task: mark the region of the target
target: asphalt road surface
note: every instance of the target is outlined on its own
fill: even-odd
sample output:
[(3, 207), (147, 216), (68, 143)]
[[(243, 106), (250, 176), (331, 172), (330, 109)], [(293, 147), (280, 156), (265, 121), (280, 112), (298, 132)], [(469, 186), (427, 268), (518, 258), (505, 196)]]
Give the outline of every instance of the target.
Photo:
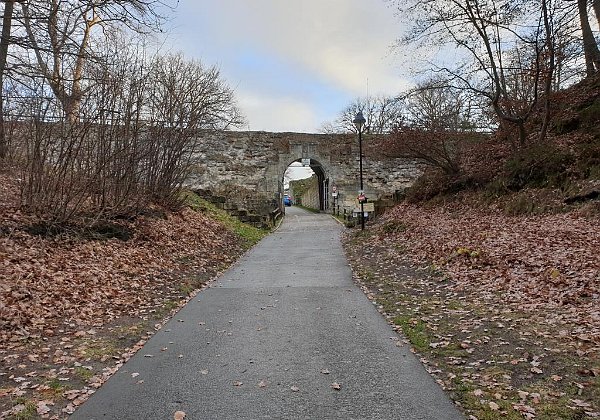
[[(464, 419), (406, 346), (397, 347), (397, 336), (351, 279), (351, 272), (340, 244), (340, 225), (328, 215), (314, 214), (295, 208), (287, 208), (287, 215), (281, 227), (255, 247), (208, 289), (201, 293), (186, 306), (71, 417), (75, 419), (172, 419), (176, 411), (186, 412), (186, 419), (438, 419)], [(339, 383), (339, 390), (331, 386)]]

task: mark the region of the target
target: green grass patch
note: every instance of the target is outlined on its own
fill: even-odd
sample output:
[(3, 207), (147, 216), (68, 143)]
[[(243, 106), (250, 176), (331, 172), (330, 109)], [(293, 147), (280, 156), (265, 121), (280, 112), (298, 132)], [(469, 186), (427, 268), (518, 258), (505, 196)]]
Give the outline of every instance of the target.
[(193, 282), (187, 282), (180, 284), (178, 288), (181, 292), (182, 294), (186, 295), (186, 296), (191, 294), (194, 290), (196, 290), (200, 287), (202, 283), (198, 283), (191, 281)]
[[(460, 404), (470, 415), (474, 416), (479, 420), (496, 420), (500, 418), (511, 420), (522, 420), (523, 416), (513, 409), (511, 400), (499, 400), (493, 397), (491, 392), (488, 389), (483, 395), (479, 396), (475, 395), (476, 386), (465, 382), (461, 379), (455, 378), (453, 382), (453, 388), (452, 390), (453, 400)], [(493, 410), (488, 403), (493, 402), (499, 406), (499, 410)]]
[(373, 282), (376, 280), (376, 275), (373, 271), (366, 269), (365, 269), (360, 272), (360, 276), (364, 281)]
[(76, 366), (74, 369), (74, 373), (77, 377), (86, 382), (94, 376), (94, 372), (92, 370), (85, 368), (81, 366)]
[(63, 381), (61, 381), (57, 378), (53, 378), (46, 381), (45, 385), (51, 389), (43, 391), (44, 396), (49, 397), (55, 400), (63, 398), (63, 393), (71, 389), (72, 389), (71, 385)]
[(38, 418), (36, 404), (32, 401), (22, 398), (18, 398), (16, 401), (17, 405), (22, 404), (26, 407), (18, 413), (11, 417), (12, 419), (17, 420), (27, 420), (34, 419)]
[(96, 360), (100, 360), (106, 357), (111, 357), (120, 353), (120, 349), (113, 341), (105, 339), (95, 339), (95, 340), (83, 343), (79, 348), (79, 351), (83, 357), (92, 359)]
[(381, 228), (383, 232), (388, 234), (401, 233), (406, 231), (407, 230), (407, 226), (406, 225), (403, 221), (399, 220), (391, 220), (389, 221), (384, 223), (381, 227)]
[(206, 214), (213, 219), (219, 221), (229, 231), (233, 233), (242, 240), (242, 246), (246, 249), (250, 248), (270, 233), (268, 229), (261, 229), (242, 222), (238, 219), (230, 215), (225, 211), (216, 207), (215, 205), (207, 201), (190, 191), (184, 191), (185, 200), (185, 204), (194, 210), (199, 211)]
[(426, 324), (420, 319), (406, 315), (399, 315), (394, 320), (394, 324), (401, 326), (403, 333), (417, 351), (422, 352), (429, 350), (430, 341), (426, 332)]
[(154, 318), (159, 319), (161, 319), (170, 314), (174, 309), (178, 307), (179, 303), (180, 302), (173, 300), (169, 299), (165, 301), (161, 307), (157, 307), (154, 313)]
[(113, 331), (116, 336), (120, 338), (137, 338), (143, 335), (148, 328), (147, 322), (138, 322), (131, 325), (125, 325), (119, 326), (114, 328)]

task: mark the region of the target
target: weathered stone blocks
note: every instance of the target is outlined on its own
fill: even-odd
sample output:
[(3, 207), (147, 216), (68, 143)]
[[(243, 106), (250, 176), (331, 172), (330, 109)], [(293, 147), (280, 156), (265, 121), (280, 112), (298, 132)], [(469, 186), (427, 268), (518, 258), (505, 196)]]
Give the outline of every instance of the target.
[[(345, 135), (290, 133), (247, 132), (225, 131), (221, 132), (208, 131), (199, 134), (194, 159), (195, 171), (190, 175), (187, 184), (192, 187), (208, 189), (226, 197), (228, 202), (235, 202), (254, 213), (256, 208), (261, 207), (260, 214), (268, 213), (280, 205), (283, 189), (283, 175), (289, 165), (304, 158), (311, 159), (311, 167), (321, 174), (321, 194), (328, 194), (323, 200), (324, 210), (329, 210), (332, 205), (331, 194), (334, 184), (338, 192), (337, 203), (341, 208), (350, 210), (355, 207), (355, 201), (359, 188), (359, 168), (358, 141), (356, 135)], [(363, 158), (363, 174), (365, 194), (373, 201), (390, 199), (409, 186), (421, 173), (419, 166), (413, 161), (403, 159), (377, 158), (367, 151)], [(363, 137), (363, 146), (369, 145), (369, 135)], [(239, 194), (236, 189), (245, 192)], [(365, 146), (362, 151), (370, 149)]]

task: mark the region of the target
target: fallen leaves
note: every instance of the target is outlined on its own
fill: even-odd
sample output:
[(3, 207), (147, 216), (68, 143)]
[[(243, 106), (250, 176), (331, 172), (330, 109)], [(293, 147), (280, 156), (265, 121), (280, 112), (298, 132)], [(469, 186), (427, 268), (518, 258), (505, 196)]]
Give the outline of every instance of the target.
[(50, 406), (49, 408), (48, 405), (54, 405), (54, 401), (39, 401), (37, 404), (36, 410), (38, 415), (43, 416), (51, 412)]
[[(565, 336), (598, 345), (600, 341), (600, 260), (600, 231), (595, 220), (574, 214), (512, 217), (504, 216), (501, 212), (492, 210), (486, 212), (458, 203), (453, 203), (447, 206), (423, 209), (416, 205), (402, 204), (386, 214), (386, 220), (400, 220), (407, 226), (403, 232), (390, 235), (397, 246), (403, 244), (411, 248), (411, 256), (418, 262), (434, 261), (459, 284), (476, 284), (484, 290), (503, 294), (507, 302), (533, 309), (547, 305), (559, 306), (574, 309), (569, 315), (572, 321), (581, 327), (577, 330), (560, 332)], [(477, 256), (466, 258), (449, 258), (452, 254), (472, 255), (477, 250)], [(502, 322), (496, 327), (504, 328)]]
[[(128, 241), (115, 239), (95, 240), (65, 231), (61, 235), (36, 236), (26, 230), (37, 222), (17, 209), (18, 187), (4, 173), (0, 174), (0, 361), (2, 372), (10, 371), (23, 380), (5, 388), (3, 376), (0, 391), (0, 418), (14, 411), (16, 399), (31, 401), (31, 409), (41, 416), (60, 417), (71, 413), (111, 376), (143, 343), (161, 325), (163, 320), (186, 301), (188, 294), (201, 287), (242, 253), (243, 247), (238, 238), (214, 220), (201, 213), (185, 209), (178, 213), (170, 213), (160, 209), (148, 209), (148, 216), (141, 216), (134, 220), (116, 220), (115, 225), (132, 233)], [(145, 323), (144, 329), (113, 331), (112, 326), (122, 321), (135, 320), (136, 324)], [(55, 392), (60, 395), (63, 388), (72, 388), (51, 405), (48, 396)], [(114, 343), (135, 343), (116, 347)], [(90, 370), (81, 366), (94, 365)]]
[(182, 411), (177, 411), (174, 413), (174, 417), (173, 420), (181, 420), (185, 419), (186, 415), (186, 413)]
[[(600, 361), (600, 244), (600, 232), (597, 219), (575, 213), (532, 216), (508, 217), (493, 209), (470, 207), (457, 199), (438, 206), (403, 204), (388, 212), (366, 232), (345, 234), (344, 244), (357, 281), (367, 297), (408, 340), (428, 371), (443, 388), (456, 395), (457, 390), (467, 390), (470, 397), (459, 400), (468, 417), (481, 418), (511, 417), (517, 412), (524, 418), (532, 419), (542, 412), (549, 418), (558, 418), (572, 410), (574, 416), (596, 417), (598, 411), (596, 375)], [(389, 228), (402, 225), (402, 229)]]
[[(53, 334), (66, 317), (77, 326), (93, 325), (100, 319), (110, 320), (122, 315), (128, 315), (157, 304), (157, 292), (171, 289), (173, 280), (166, 267), (173, 273), (180, 273), (191, 268), (200, 272), (210, 271), (212, 267), (231, 262), (233, 254), (241, 251), (232, 238), (217, 222), (190, 210), (183, 210), (181, 214), (169, 215), (165, 220), (141, 217), (131, 223), (130, 229), (134, 232), (133, 238), (126, 242), (115, 239), (102, 241), (84, 240), (74, 238), (33, 236), (22, 230), (14, 230), (10, 236), (0, 235), (0, 344), (13, 342), (31, 335)], [(94, 333), (90, 328), (73, 331), (73, 337), (80, 338)], [(163, 300), (171, 298), (168, 292)]]
[(489, 406), (492, 410), (497, 411), (500, 409), (500, 406), (496, 403), (492, 401), (488, 403)]

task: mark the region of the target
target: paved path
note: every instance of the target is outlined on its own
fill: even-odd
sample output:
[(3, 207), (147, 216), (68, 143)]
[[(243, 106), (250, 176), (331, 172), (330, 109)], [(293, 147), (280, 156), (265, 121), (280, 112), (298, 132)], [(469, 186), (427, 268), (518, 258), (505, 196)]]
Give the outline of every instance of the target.
[[(175, 412), (182, 409), (187, 415), (186, 419), (437, 419), (450, 420), (463, 418), (405, 345), (399, 349), (392, 339), (395, 333), (351, 280), (351, 274), (339, 241), (340, 227), (330, 216), (312, 214), (296, 208), (288, 208), (284, 223), (278, 231), (266, 238), (231, 269), (189, 303), (86, 403), (73, 415), (73, 419), (172, 419)], [(333, 381), (341, 385), (340, 391), (330, 388)]]

